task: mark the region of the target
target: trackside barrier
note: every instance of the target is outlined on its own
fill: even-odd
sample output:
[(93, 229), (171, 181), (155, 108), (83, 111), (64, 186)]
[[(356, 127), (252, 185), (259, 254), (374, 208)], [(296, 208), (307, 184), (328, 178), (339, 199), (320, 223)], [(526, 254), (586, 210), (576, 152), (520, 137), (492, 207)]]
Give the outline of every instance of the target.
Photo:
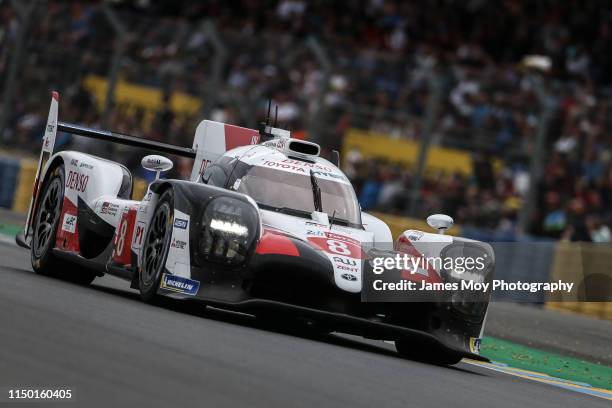
[(588, 301), (599, 299), (612, 299), (612, 246), (601, 244), (559, 242), (556, 248), (551, 270), (551, 280), (565, 280), (576, 279), (578, 270), (582, 276), (581, 282), (577, 282), (580, 290), (579, 299), (565, 299), (566, 295), (559, 293), (548, 297), (546, 307), (550, 309), (573, 312), (589, 315), (594, 317), (612, 320), (612, 302), (598, 301)]
[[(120, 80), (117, 84), (115, 91), (115, 104), (125, 106), (128, 114), (134, 114), (138, 109), (143, 108), (145, 112), (144, 124), (147, 126), (152, 122), (155, 113), (161, 109), (162, 105), (163, 93), (159, 88), (142, 86)], [(172, 94), (170, 101), (172, 109), (175, 113), (190, 115), (197, 115), (201, 111), (202, 103), (199, 98), (184, 93), (176, 92)], [(104, 109), (107, 91), (108, 81), (103, 77), (92, 75), (88, 75), (85, 80), (85, 87), (94, 95), (100, 111)]]
[[(541, 240), (528, 236), (517, 237), (515, 234), (496, 231), (491, 231), (467, 226), (462, 229), (463, 237), (490, 243), (494, 249), (496, 262), (495, 273), (495, 278), (509, 281), (536, 282), (545, 282), (549, 280), (551, 265), (554, 257), (556, 241)], [(512, 292), (494, 292), (494, 300), (506, 301), (544, 303), (546, 299), (543, 292), (534, 293), (523, 291), (516, 291)]]
[[(343, 139), (342, 151), (345, 156), (342, 160), (346, 160), (346, 155), (353, 150), (359, 151), (366, 159), (373, 158), (395, 163), (399, 163), (405, 166), (412, 167), (416, 165), (419, 155), (420, 143), (410, 140), (393, 138), (383, 133), (353, 129), (349, 129)], [(472, 174), (473, 166), (471, 154), (463, 150), (436, 146), (432, 146), (427, 156), (426, 167), (426, 172), (438, 171), (447, 172), (457, 172), (467, 176)], [(501, 166), (501, 162), (495, 158), (492, 165), (497, 169)]]
[(133, 200), (142, 200), (147, 190), (147, 186), (148, 186), (145, 180), (139, 178), (135, 178), (133, 182), (133, 186), (132, 197)]
[(5, 157), (0, 159), (0, 207), (8, 208), (12, 208), (14, 194), (17, 184), (17, 178), (20, 171), (20, 161), (15, 159)]
[[(553, 258), (556, 242), (491, 242), (495, 255), (495, 279), (510, 281), (535, 282), (546, 282), (549, 280), (551, 265)], [(542, 303), (546, 301), (544, 292), (531, 293), (527, 291), (515, 291), (511, 292), (495, 292), (493, 296), (494, 300), (502, 301)]]
[(35, 179), (37, 166), (37, 162), (30, 159), (23, 159), (20, 163), (20, 171), (17, 180), (17, 184), (12, 204), (12, 210), (19, 213), (27, 213), (32, 195)]

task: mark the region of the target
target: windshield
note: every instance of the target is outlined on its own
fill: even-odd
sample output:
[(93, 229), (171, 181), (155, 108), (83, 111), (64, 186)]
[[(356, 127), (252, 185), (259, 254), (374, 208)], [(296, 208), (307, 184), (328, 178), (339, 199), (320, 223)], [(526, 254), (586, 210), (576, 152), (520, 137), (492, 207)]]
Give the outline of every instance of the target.
[[(311, 213), (315, 210), (315, 203), (313, 195), (313, 188), (310, 176), (298, 174), (257, 166), (252, 166), (241, 179), (234, 184), (235, 189), (250, 196), (263, 208), (273, 209), (309, 218)], [(316, 181), (321, 192), (321, 201), (322, 211), (328, 214), (331, 222), (332, 217), (334, 223), (361, 228), (360, 210), (351, 184), (333, 181), (317, 177)]]

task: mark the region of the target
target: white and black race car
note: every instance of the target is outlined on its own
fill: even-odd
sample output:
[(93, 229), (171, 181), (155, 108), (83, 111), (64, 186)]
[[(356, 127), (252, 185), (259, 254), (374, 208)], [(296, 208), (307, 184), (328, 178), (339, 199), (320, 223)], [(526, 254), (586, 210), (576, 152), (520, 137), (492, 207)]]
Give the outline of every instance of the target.
[[(38, 273), (58, 276), (85, 284), (106, 273), (128, 280), (146, 302), (153, 302), (160, 296), (198, 300), (205, 304), (250, 313), (263, 318), (292, 319), (330, 331), (346, 332), (370, 338), (395, 341), (399, 355), (446, 364), (456, 363), (463, 357), (483, 359), (478, 353), (489, 295), (477, 301), (462, 299), (459, 293), (449, 293), (447, 297), (417, 302), (369, 301), (363, 295), (373, 253), (419, 252), (419, 242), (436, 241), (440, 250), (448, 250), (469, 241), (446, 235), (407, 230), (394, 242), (387, 224), (361, 210), (350, 182), (338, 167), (337, 154), (331, 162), (320, 157), (317, 144), (291, 138), (290, 132), (264, 124), (256, 130), (205, 120), (198, 125), (192, 148), (180, 147), (121, 134), (57, 122), (59, 94), (53, 94), (26, 230), (16, 238), (19, 245), (30, 249), (33, 269)], [(132, 201), (132, 175), (124, 165), (76, 151), (53, 152), (57, 131), (154, 150), (163, 153), (192, 158), (194, 163), (190, 180), (161, 179), (159, 173), (171, 169), (172, 162), (161, 155), (144, 156), (142, 167), (158, 173), (142, 201)], [(429, 268), (407, 278), (414, 281), (443, 282), (455, 279), (451, 271)], [(443, 229), (451, 225), (450, 217), (434, 217), (432, 224)], [(494, 266), (492, 260), (480, 279), (489, 279)], [(490, 251), (485, 243), (474, 247)]]

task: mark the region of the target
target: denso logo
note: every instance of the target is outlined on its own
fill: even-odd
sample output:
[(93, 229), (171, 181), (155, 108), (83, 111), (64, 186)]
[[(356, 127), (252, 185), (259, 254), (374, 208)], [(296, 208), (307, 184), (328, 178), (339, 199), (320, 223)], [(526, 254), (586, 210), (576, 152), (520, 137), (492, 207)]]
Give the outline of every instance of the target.
[(78, 173), (77, 172), (69, 171), (68, 178), (67, 176), (65, 186), (70, 189), (79, 192), (83, 192), (86, 190), (89, 179), (89, 176)]

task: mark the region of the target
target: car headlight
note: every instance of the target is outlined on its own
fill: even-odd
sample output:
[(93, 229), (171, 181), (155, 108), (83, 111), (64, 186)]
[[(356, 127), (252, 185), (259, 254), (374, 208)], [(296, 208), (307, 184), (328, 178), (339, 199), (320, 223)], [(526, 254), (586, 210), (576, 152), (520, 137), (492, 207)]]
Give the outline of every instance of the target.
[(225, 264), (236, 265), (243, 263), (247, 257), (255, 239), (259, 232), (259, 220), (257, 211), (252, 204), (231, 197), (223, 196), (212, 199), (206, 207), (202, 215), (202, 226), (199, 236), (198, 248), (201, 259)]
[[(487, 244), (472, 242), (467, 242), (457, 241), (447, 246), (441, 251), (440, 256), (443, 260), (449, 259), (453, 261), (448, 263), (450, 267), (443, 267), (441, 271), (444, 281), (451, 282), (472, 281), (475, 283), (480, 283), (491, 280), (494, 264), (494, 258), (492, 250)], [(452, 294), (451, 301), (454, 309), (466, 315), (477, 316), (481, 316), (486, 308), (490, 293), (485, 293), (481, 291), (463, 290), (459, 284), (460, 289)]]

